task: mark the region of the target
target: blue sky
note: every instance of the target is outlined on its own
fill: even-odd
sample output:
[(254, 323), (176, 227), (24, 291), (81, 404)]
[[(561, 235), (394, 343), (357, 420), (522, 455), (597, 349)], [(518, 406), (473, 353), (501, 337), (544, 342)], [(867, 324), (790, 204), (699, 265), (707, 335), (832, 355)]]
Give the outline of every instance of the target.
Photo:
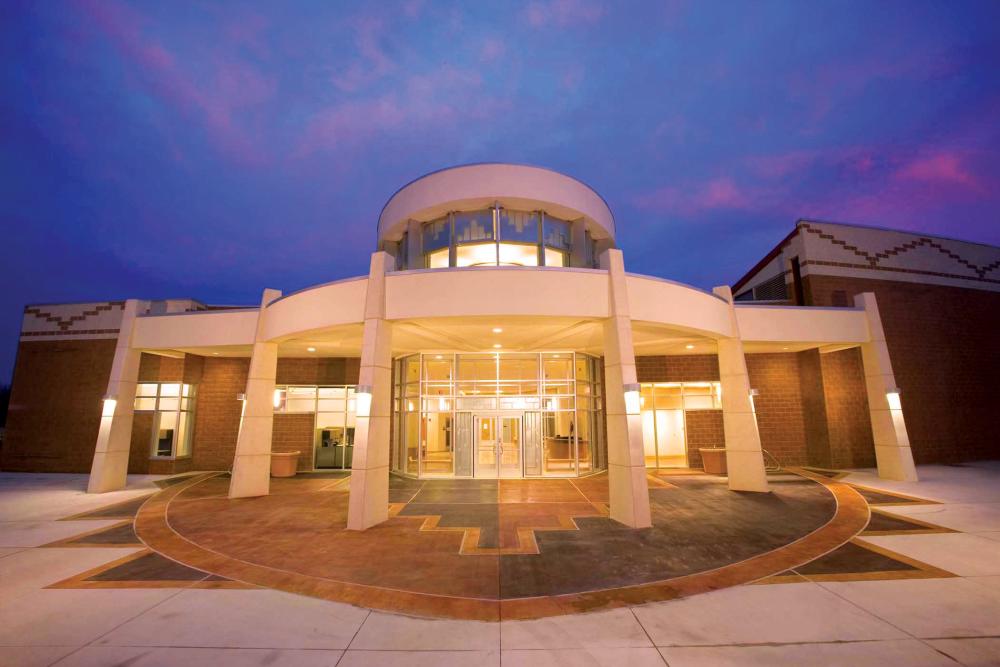
[(658, 2), (543, 0), (508, 2), (124, 2), (117, 0), (8, 2), (0, 4), (0, 215), (4, 288), (0, 294), (0, 383), (11, 373), (25, 303), (189, 296), (216, 303), (256, 303), (264, 286), (287, 290), (366, 272), (380, 206), (399, 186), (428, 171), (466, 162), (507, 161), (536, 164), (572, 174), (596, 188), (613, 207), (628, 268), (705, 287), (733, 282), (804, 217), (886, 226), (1000, 244), (1000, 2)]

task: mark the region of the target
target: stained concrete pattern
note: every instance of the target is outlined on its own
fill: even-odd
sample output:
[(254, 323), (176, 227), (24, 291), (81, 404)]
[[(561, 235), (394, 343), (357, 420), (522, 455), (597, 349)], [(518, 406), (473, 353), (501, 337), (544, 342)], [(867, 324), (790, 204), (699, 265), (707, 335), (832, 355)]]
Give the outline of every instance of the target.
[[(108, 504), (122, 495), (96, 498), (82, 494), (84, 476), (0, 476), (0, 664), (23, 665), (357, 665), (384, 664), (417, 665), (508, 665), (672, 665), (983, 665), (1000, 664), (1000, 576), (988, 572), (968, 551), (982, 548), (980, 541), (941, 542), (952, 534), (908, 532), (895, 535), (894, 553), (919, 554), (936, 567), (958, 559), (971, 568), (966, 576), (872, 581), (817, 582), (802, 578), (796, 583), (738, 586), (694, 597), (593, 613), (500, 623), (428, 620), (374, 612), (348, 605), (265, 589), (205, 590), (190, 582), (167, 589), (55, 589), (47, 587), (68, 577), (140, 552), (140, 548), (21, 546), (19, 523), (47, 523)], [(854, 473), (845, 478), (885, 492), (934, 498), (938, 505), (889, 506), (885, 510), (931, 522), (931, 513), (946, 517), (951, 529), (988, 541), (1000, 525), (1000, 464), (979, 464), (960, 468), (921, 466), (919, 484), (882, 483), (869, 473)], [(127, 494), (150, 494), (149, 479), (131, 478)], [(852, 544), (871, 543), (861, 535)]]

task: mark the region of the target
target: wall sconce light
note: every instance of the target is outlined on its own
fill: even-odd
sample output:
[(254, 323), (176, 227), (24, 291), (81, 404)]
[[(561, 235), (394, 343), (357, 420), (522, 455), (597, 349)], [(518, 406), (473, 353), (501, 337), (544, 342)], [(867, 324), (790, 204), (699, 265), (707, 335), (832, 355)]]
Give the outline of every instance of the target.
[(276, 410), (281, 407), (283, 394), (283, 390), (279, 389), (275, 389), (273, 393), (273, 406)]
[(898, 388), (892, 388), (885, 394), (889, 405), (890, 410), (901, 410), (901, 405), (900, 398), (901, 390)]
[(636, 383), (630, 383), (623, 385), (626, 415), (639, 415), (641, 411), (640, 390), (640, 384)]
[(753, 388), (752, 387), (749, 391), (749, 395), (750, 397), (754, 397), (759, 396), (760, 392), (759, 393), (759, 389)]
[(110, 395), (106, 395), (103, 399), (102, 412), (102, 417), (109, 417), (113, 416), (116, 408), (117, 402), (116, 398)]
[(245, 402), (246, 400), (246, 394), (244, 393), (238, 393), (236, 396), (236, 400)]
[(369, 385), (358, 385), (355, 390), (356, 406), (356, 417), (369, 417), (370, 413), (372, 398), (372, 387)]

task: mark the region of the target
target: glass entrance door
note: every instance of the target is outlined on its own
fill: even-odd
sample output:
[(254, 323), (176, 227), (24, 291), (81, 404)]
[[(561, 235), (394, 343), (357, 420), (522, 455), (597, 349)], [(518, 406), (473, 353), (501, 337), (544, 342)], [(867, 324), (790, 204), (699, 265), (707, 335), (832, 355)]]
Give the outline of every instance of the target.
[(521, 417), (499, 416), (499, 457), (500, 465), (499, 476), (503, 478), (519, 478), (523, 476), (522, 469), (522, 458)]
[(488, 414), (476, 414), (473, 421), (475, 449), (475, 464), (474, 475), (478, 478), (519, 478), (523, 476), (522, 459), (522, 417), (518, 415)]

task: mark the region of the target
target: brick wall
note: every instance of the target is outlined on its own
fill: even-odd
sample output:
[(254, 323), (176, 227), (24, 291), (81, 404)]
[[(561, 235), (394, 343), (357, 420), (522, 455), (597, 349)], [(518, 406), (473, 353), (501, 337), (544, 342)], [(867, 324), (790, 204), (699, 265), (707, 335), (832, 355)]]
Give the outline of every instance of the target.
[(636, 363), (638, 382), (660, 382), (719, 381), (719, 370), (717, 354), (707, 355), (661, 356), (636, 356)]
[(95, 340), (33, 341), (20, 342), (15, 366), (4, 443), (0, 453), (0, 469), (13, 471), (66, 472), (84, 473), (90, 471), (100, 420), (102, 398), (106, 390), (116, 343), (114, 339)]
[(722, 414), (722, 410), (694, 410), (685, 412), (685, 426), (688, 454), (688, 463), (690, 468), (702, 468), (702, 460), (699, 449), (704, 448), (724, 447), (725, 443)]
[(313, 452), (315, 417), (313, 413), (307, 414), (275, 414), (272, 433), (272, 452), (286, 452), (299, 451), (298, 470), (311, 470), (313, 466)]
[(819, 355), (825, 393), (825, 402), (830, 452), (830, 466), (835, 468), (856, 467), (872, 467), (876, 466), (873, 440), (861, 359), (860, 348), (853, 348)]
[(185, 357), (178, 358), (168, 357), (143, 352), (140, 357), (140, 364), (138, 376), (138, 382), (181, 382), (184, 375)]
[(236, 395), (245, 392), (249, 363), (249, 358), (205, 357), (202, 363), (202, 376), (198, 391), (194, 438), (192, 449), (192, 470), (230, 470), (233, 461), (241, 416), (241, 404)]
[[(824, 381), (823, 367), (818, 349), (811, 349), (798, 353), (799, 379), (804, 425), (807, 463), (812, 466), (827, 467), (832, 466), (831, 448)], [(865, 393), (862, 388), (862, 398)]]
[[(154, 459), (150, 457), (153, 422), (153, 413), (142, 411), (134, 414), (128, 472), (134, 474), (174, 474), (187, 471), (192, 469), (192, 459), (186, 458), (173, 460), (163, 459)], [(179, 382), (200, 385), (204, 364), (204, 357), (190, 354), (175, 358), (147, 353), (141, 353), (138, 377), (139, 382)]]
[(746, 354), (748, 374), (751, 387), (758, 389), (760, 393), (754, 400), (762, 447), (779, 460), (782, 465), (806, 465), (808, 461), (806, 443), (805, 415), (802, 401), (798, 359), (795, 353)]
[(360, 359), (356, 358), (282, 358), (277, 361), (276, 384), (305, 385), (318, 385), (357, 384), (359, 375)]
[(1000, 458), (1000, 441), (995, 434), (995, 415), (1000, 413), (1000, 392), (996, 391), (1000, 370), (1000, 345), (997, 341), (1000, 330), (1000, 294), (986, 291), (890, 281), (808, 275), (804, 279), (808, 304), (831, 305), (835, 290), (845, 291), (851, 304), (855, 294), (870, 291), (876, 293), (897, 385), (902, 389), (901, 400), (916, 463), (923, 463)]
[(128, 474), (149, 474), (149, 469), (154, 415), (153, 411), (138, 411), (134, 413), (133, 418), (128, 469)]

